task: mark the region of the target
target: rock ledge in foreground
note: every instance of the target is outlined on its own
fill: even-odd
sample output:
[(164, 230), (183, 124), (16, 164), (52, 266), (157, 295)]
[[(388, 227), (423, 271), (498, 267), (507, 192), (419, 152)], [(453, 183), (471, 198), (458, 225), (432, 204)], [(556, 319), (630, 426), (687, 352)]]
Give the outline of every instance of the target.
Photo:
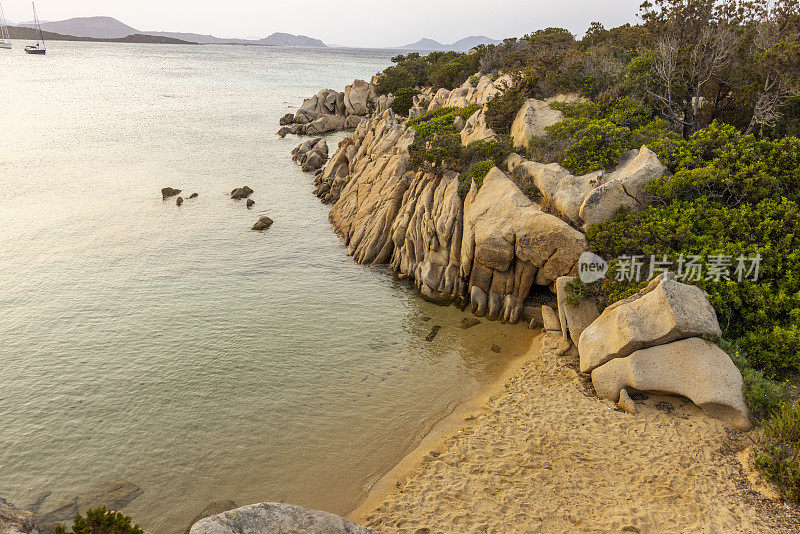
[(343, 518), (327, 512), (311, 510), (295, 505), (268, 502), (241, 507), (224, 513), (203, 519), (194, 524), (190, 530), (190, 534), (265, 534), (276, 533), (285, 534), (374, 534), (374, 531), (351, 522)]

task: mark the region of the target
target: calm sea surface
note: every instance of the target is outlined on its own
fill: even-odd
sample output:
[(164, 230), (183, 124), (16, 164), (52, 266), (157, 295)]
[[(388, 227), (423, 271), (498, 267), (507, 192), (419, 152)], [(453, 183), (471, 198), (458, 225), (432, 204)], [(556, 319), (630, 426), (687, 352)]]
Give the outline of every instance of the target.
[[(405, 454), (436, 419), (487, 381), (525, 338), (522, 329), (496, 326), (489, 330), (457, 328), (463, 311), (426, 304), (388, 272), (356, 265), (329, 227), (326, 208), (311, 194), (313, 177), (300, 171), (288, 155), (299, 139), (275, 137), (279, 117), (322, 88), (342, 89), (355, 78), (367, 79), (390, 64), (391, 51), (319, 50), (208, 46), (198, 47), (73, 43), (49, 43), (47, 57), (26, 56), (19, 41), (13, 50), (0, 50), (0, 496), (43, 513), (63, 505), (102, 480), (121, 477), (144, 490), (124, 511), (151, 532), (181, 532), (209, 502), (230, 499), (241, 505), (267, 500), (292, 502), (344, 514), (355, 506), (367, 487)], [(179, 208), (159, 195), (165, 185), (200, 194)], [(228, 198), (229, 191), (245, 184), (255, 189), (253, 210)], [(264, 234), (247, 230), (262, 213), (276, 221)], [(443, 328), (431, 343), (424, 339), (434, 324)], [(505, 348), (499, 357), (488, 349), (495, 341)], [(329, 138), (332, 151), (343, 134)]]

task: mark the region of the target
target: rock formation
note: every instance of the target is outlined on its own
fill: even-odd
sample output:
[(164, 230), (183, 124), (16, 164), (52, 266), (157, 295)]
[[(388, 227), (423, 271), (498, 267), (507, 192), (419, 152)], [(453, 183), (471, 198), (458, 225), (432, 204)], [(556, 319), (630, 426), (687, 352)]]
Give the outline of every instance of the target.
[(312, 135), (318, 135), (329, 132), (354, 128), (375, 109), (381, 112), (389, 108), (393, 100), (391, 96), (385, 95), (378, 97), (374, 84), (359, 80), (355, 80), (352, 84), (347, 86), (343, 92), (339, 92), (329, 89), (322, 90), (312, 97), (304, 100), (301, 106), (294, 115), (288, 114), (282, 117), (279, 122), (281, 127), (277, 134), (284, 138), (287, 134)]
[(627, 299), (612, 304), (590, 325), (581, 334), (578, 345), (581, 372), (586, 373), (613, 359), (628, 356), (637, 350), (667, 343), (685, 338), (706, 336), (719, 339), (721, 333), (715, 312), (703, 291), (698, 287), (677, 282), (671, 273), (656, 278), (643, 290)]
[(451, 172), (409, 172), (408, 146), (413, 142), (415, 130), (406, 128), (390, 110), (382, 115), (362, 123), (351, 138), (344, 140), (317, 181), (317, 195), (335, 203), (330, 213), (331, 222), (357, 262), (372, 264), (386, 263), (403, 277), (411, 279), (426, 298), (439, 302), (471, 303), (475, 314), (512, 322), (521, 319), (525, 300), (532, 285), (551, 286), (559, 276), (571, 273), (585, 246), (583, 235), (556, 217), (545, 213), (524, 195), (504, 173), (496, 168), (487, 175), (480, 190), (474, 183), (465, 201), (460, 198), (458, 174)]
[(550, 107), (548, 103), (544, 101), (533, 99), (527, 99), (518, 112), (513, 122), (511, 129), (511, 135), (514, 147), (523, 149), (527, 148), (530, 140), (533, 136), (540, 137), (546, 133), (546, 128), (558, 123), (564, 119), (563, 114), (559, 111)]
[(580, 176), (574, 176), (566, 169), (556, 163), (546, 164), (527, 160), (518, 154), (512, 154), (506, 161), (509, 171), (525, 173), (541, 193), (545, 203), (553, 208), (557, 214), (577, 227), (584, 228), (591, 224), (602, 222), (612, 217), (617, 210), (623, 206), (638, 209), (644, 208), (651, 200), (645, 192), (643, 187), (652, 180), (669, 174), (666, 168), (648, 147), (642, 145), (641, 149), (629, 151), (621, 157), (617, 166), (610, 174), (605, 175), (604, 171), (596, 171)]
[(584, 330), (598, 318), (600, 314), (597, 304), (594, 300), (585, 298), (579, 300), (577, 306), (571, 302), (568, 285), (573, 282), (577, 281), (577, 277), (559, 277), (556, 281), (556, 290), (559, 316), (559, 320), (564, 338), (571, 339), (573, 343), (577, 345), (579, 339)]
[(193, 525), (190, 534), (262, 534), (266, 533), (297, 534), (376, 534), (375, 531), (365, 528), (333, 514), (325, 512), (310, 510), (299, 506), (279, 503), (261, 503), (235, 509), (202, 519)]
[(304, 172), (308, 172), (315, 171), (323, 167), (328, 157), (328, 145), (324, 138), (318, 138), (306, 141), (295, 148), (292, 152), (292, 159), (299, 164)]

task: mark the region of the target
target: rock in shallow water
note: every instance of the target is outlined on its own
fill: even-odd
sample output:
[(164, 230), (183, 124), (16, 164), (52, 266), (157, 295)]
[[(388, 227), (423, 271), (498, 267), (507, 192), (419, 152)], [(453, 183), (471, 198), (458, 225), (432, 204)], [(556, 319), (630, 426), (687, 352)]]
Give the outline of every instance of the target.
[(235, 189), (231, 191), (231, 199), (241, 199), (249, 197), (254, 191), (248, 186), (244, 186)]
[(272, 219), (266, 216), (261, 216), (255, 224), (251, 228), (251, 230), (262, 231), (268, 229), (273, 223)]
[(161, 190), (162, 195), (162, 199), (165, 199), (174, 196), (178, 195), (182, 191), (179, 189), (175, 189), (170, 187), (166, 187)]
[(261, 503), (239, 508), (200, 520), (190, 530), (190, 534), (353, 534), (377, 534), (376, 532), (351, 522), (341, 517), (326, 512), (311, 510), (295, 505), (276, 503)]

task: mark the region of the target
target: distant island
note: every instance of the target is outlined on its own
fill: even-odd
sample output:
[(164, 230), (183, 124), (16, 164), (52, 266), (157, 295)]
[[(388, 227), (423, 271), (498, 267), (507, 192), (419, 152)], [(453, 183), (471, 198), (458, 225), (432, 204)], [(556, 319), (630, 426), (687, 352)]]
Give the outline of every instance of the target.
[[(321, 40), (302, 35), (294, 35), (286, 33), (275, 33), (265, 38), (255, 40), (251, 39), (221, 38), (210, 35), (192, 33), (138, 30), (112, 17), (98, 16), (72, 18), (67, 20), (42, 22), (41, 26), (46, 39), (53, 40), (119, 42), (129, 42), (163, 44), (221, 44), (288, 47), (327, 47)], [(33, 34), (27, 35), (26, 31), (34, 29), (34, 24), (27, 22), (10, 27), (12, 38), (29, 39)]]
[(466, 52), (475, 47), (481, 45), (497, 45), (502, 43), (502, 41), (493, 39), (485, 36), (470, 36), (459, 40), (451, 44), (443, 44), (430, 38), (424, 38), (414, 43), (399, 47), (403, 49), (426, 51), (447, 51)]

